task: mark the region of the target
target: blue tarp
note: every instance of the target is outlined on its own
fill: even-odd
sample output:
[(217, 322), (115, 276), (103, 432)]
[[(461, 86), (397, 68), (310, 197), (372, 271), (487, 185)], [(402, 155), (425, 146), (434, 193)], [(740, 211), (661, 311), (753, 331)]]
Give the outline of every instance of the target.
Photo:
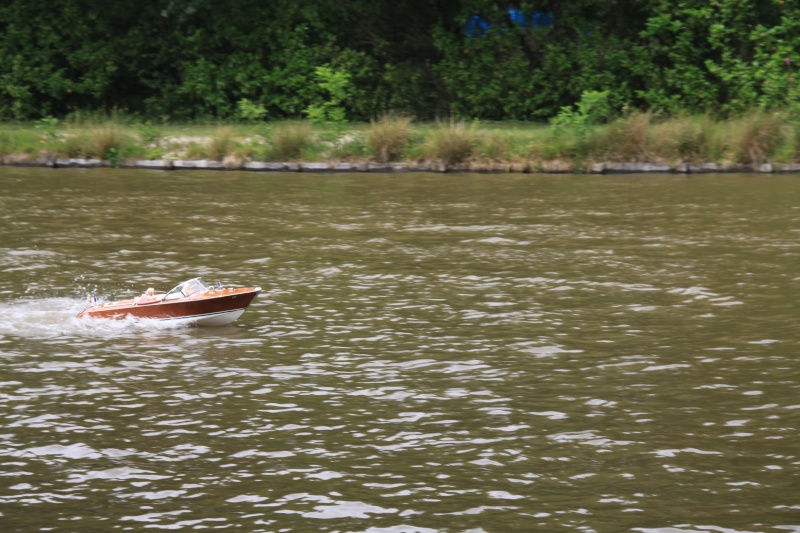
[[(528, 14), (519, 9), (509, 8), (507, 11), (511, 22), (515, 25), (523, 28), (530, 27), (549, 28), (554, 25), (554, 15), (550, 12), (536, 12)], [(468, 20), (464, 27), (464, 32), (467, 37), (477, 37), (483, 35), (492, 28), (492, 23), (480, 16), (476, 15)]]

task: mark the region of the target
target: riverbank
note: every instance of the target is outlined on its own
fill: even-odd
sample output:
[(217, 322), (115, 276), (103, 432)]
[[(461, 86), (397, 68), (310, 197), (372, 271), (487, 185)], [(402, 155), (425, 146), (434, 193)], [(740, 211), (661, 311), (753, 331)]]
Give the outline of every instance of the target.
[(179, 170), (238, 170), (256, 172), (358, 173), (364, 172), (381, 173), (427, 172), (440, 173), (448, 172), (463, 173), (536, 173), (557, 174), (576, 173), (599, 174), (696, 174), (723, 173), (789, 173), (800, 174), (800, 163), (763, 163), (756, 166), (725, 166), (714, 163), (694, 164), (681, 163), (673, 166), (646, 162), (614, 163), (616, 162), (592, 163), (589, 168), (581, 167), (576, 169), (566, 162), (543, 162), (537, 167), (498, 163), (493, 165), (466, 163), (451, 166), (421, 162), (396, 162), (392, 163), (360, 162), (271, 162), (249, 161), (236, 163), (207, 160), (124, 160), (113, 164), (108, 160), (76, 158), (24, 158), (11, 157), (0, 159), (0, 165), (9, 166), (59, 168), (129, 168), (166, 171)]
[(242, 170), (258, 172), (382, 172), (573, 173), (611, 174), (624, 173), (713, 173), (722, 172), (800, 173), (800, 124), (788, 113), (754, 113), (733, 119), (715, 120), (709, 117), (660, 118), (648, 113), (637, 113), (600, 125), (569, 126), (522, 123), (490, 123), (455, 121), (416, 124), (406, 117), (385, 117), (370, 124), (337, 124), (320, 125), (303, 122), (209, 125), (154, 125), (123, 118), (73, 119), (63, 122), (50, 118), (31, 124), (0, 124), (0, 165), (69, 168), (123, 167), (162, 170)]

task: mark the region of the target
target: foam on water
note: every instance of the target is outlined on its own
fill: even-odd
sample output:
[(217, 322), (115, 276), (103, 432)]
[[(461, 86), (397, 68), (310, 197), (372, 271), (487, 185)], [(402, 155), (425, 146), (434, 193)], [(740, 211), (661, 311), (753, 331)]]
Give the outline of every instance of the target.
[(160, 331), (185, 329), (191, 325), (190, 321), (173, 320), (165, 321), (130, 317), (120, 320), (77, 318), (77, 314), (86, 306), (86, 302), (78, 299), (61, 297), (60, 298), (26, 299), (9, 302), (0, 302), (0, 337), (11, 336), (26, 338), (74, 337), (114, 337), (127, 333), (145, 330)]

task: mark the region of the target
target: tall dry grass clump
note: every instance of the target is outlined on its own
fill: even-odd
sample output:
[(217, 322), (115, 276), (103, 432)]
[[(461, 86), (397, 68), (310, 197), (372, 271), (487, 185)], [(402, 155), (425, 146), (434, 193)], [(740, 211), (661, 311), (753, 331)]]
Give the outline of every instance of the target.
[(472, 154), (475, 137), (475, 132), (473, 128), (462, 121), (454, 121), (448, 122), (438, 122), (428, 133), (424, 142), (424, 154), (428, 159), (440, 161), (446, 165), (451, 166), (467, 161)]
[[(472, 152), (473, 157), (481, 160), (490, 162), (509, 161), (512, 157), (511, 151), (515, 143), (510, 134), (505, 134), (498, 130), (480, 130), (475, 133), (474, 144)], [(522, 140), (515, 144), (524, 144)]]
[(784, 141), (789, 137), (789, 128), (783, 116), (776, 112), (754, 112), (739, 118), (731, 120), (729, 127), (732, 136), (730, 145), (731, 159), (739, 163), (757, 165), (772, 160)]
[(74, 118), (67, 122), (67, 126), (63, 133), (58, 136), (55, 146), (55, 151), (62, 156), (77, 158), (93, 158), (105, 160), (117, 161), (128, 153), (134, 151), (137, 145), (136, 139), (126, 129), (124, 125), (113, 118), (106, 118), (95, 116)]
[(235, 139), (235, 135), (233, 131), (230, 127), (223, 127), (216, 130), (209, 140), (206, 146), (206, 151), (209, 158), (215, 161), (223, 161), (227, 156), (231, 155), (235, 152), (237, 145)]
[(385, 115), (376, 120), (372, 121), (367, 137), (367, 149), (372, 158), (382, 162), (396, 161), (402, 157), (409, 140), (410, 125), (412, 121), (410, 117), (391, 115)]
[(653, 124), (651, 134), (651, 149), (657, 158), (672, 162), (677, 161), (688, 163), (716, 162), (722, 159), (726, 143), (723, 133), (723, 129), (718, 122), (708, 115), (700, 116), (675, 116)]
[(273, 161), (287, 161), (301, 159), (304, 153), (311, 147), (314, 138), (313, 133), (313, 129), (310, 124), (301, 122), (285, 122), (279, 124), (273, 128), (268, 137), (269, 144), (266, 150), (266, 156)]
[(786, 150), (783, 154), (783, 162), (789, 162), (796, 161), (800, 153), (800, 124), (796, 121), (795, 121), (788, 124), (789, 136), (787, 140)]
[(90, 146), (89, 155), (101, 159), (118, 159), (125, 150), (125, 148), (133, 144), (133, 140), (120, 124), (113, 121), (108, 121), (97, 125), (89, 131)]
[[(636, 162), (649, 161), (651, 157), (651, 146), (650, 131), (652, 116), (649, 112), (636, 112), (613, 121), (600, 131), (595, 134), (594, 145), (600, 144), (607, 159), (615, 161)], [(599, 151), (594, 148), (593, 152)]]
[(551, 126), (547, 126), (533, 132), (524, 142), (523, 155), (533, 161), (554, 160), (569, 157), (573, 147), (576, 143), (576, 138), (583, 137), (583, 133), (575, 133)]

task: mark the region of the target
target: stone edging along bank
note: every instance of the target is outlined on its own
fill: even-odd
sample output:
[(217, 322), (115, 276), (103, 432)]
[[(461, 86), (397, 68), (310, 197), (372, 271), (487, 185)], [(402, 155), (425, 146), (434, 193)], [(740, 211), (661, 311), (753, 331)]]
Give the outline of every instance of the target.
[[(719, 165), (715, 163), (694, 164), (684, 163), (673, 165), (650, 163), (620, 163), (616, 162), (596, 163), (576, 170), (567, 162), (544, 162), (534, 168), (529, 165), (496, 163), (467, 163), (448, 166), (441, 163), (417, 162), (387, 163), (363, 162), (350, 163), (296, 162), (244, 162), (235, 164), (208, 160), (123, 160), (118, 163), (119, 168), (159, 170), (236, 170), (260, 172), (352, 173), (359, 172), (385, 173), (408, 172), (503, 173), (562, 173), (617, 174), (646, 173), (678, 174), (723, 173), (800, 173), (800, 163), (765, 163), (757, 165)], [(109, 160), (87, 159), (6, 157), (0, 159), (0, 165), (28, 167), (67, 168), (109, 168), (113, 166)]]

